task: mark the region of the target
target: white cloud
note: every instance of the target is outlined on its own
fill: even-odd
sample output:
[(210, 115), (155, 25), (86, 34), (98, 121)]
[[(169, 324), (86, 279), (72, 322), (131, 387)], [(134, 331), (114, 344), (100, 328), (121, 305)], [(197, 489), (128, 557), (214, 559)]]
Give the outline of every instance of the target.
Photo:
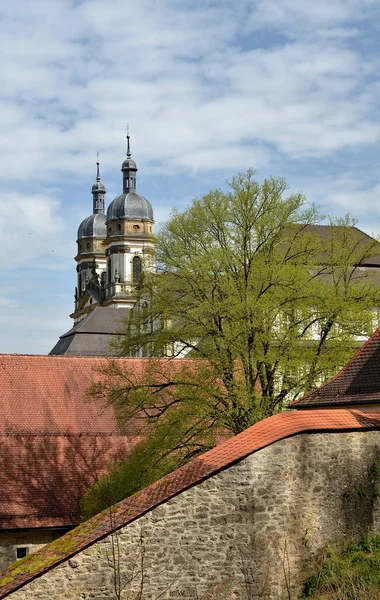
[(352, 217), (359, 218), (358, 227), (369, 234), (380, 236), (380, 183), (374, 183), (365, 179), (349, 173), (342, 173), (332, 176), (326, 174), (319, 178), (312, 176), (303, 181), (302, 189), (309, 201), (313, 202), (322, 207), (321, 212), (327, 216), (329, 215), (337, 217), (350, 213)]
[(67, 306), (64, 302), (60, 304), (48, 305), (47, 304), (35, 305), (29, 304), (6, 307), (6, 313), (0, 314), (0, 328), (1, 332), (0, 343), (0, 353), (48, 354), (58, 340), (59, 336), (71, 328), (70, 320), (65, 315), (67, 312)]
[[(265, 27), (273, 29), (277, 28), (285, 35), (291, 37), (305, 31), (312, 34), (325, 36), (330, 31), (340, 37), (347, 38), (347, 29), (338, 28), (352, 21), (359, 22), (364, 21), (379, 8), (376, 0), (320, 0), (316, 2), (306, 2), (302, 0), (256, 0), (251, 16), (249, 26), (258, 29)], [(354, 32), (348, 28), (348, 36)]]
[(0, 296), (0, 306), (9, 306), (12, 302), (11, 298), (9, 297), (4, 296)]
[(33, 265), (33, 261), (45, 254), (55, 252), (58, 257), (65, 253), (61, 243), (65, 236), (65, 224), (63, 219), (58, 213), (60, 205), (57, 199), (46, 195), (21, 194), (14, 192), (8, 192), (3, 190), (2, 199), (0, 203), (0, 235), (2, 242), (2, 253), (5, 258), (2, 265), (2, 269), (12, 269), (20, 265)]
[[(62, 0), (53, 3), (39, 0), (30, 5), (24, 0), (19, 3), (17, 12), (9, 5), (5, 11), (0, 49), (8, 61), (4, 67), (1, 106), (4, 116), (4, 135), (0, 147), (2, 157), (0, 172), (6, 178), (29, 178), (35, 173), (51, 181), (66, 174), (87, 175), (87, 166), (97, 147), (101, 148), (103, 169), (118, 164), (123, 150), (122, 138), (126, 120), (132, 124), (134, 150), (141, 150), (148, 161), (162, 161), (168, 172), (176, 166), (187, 165), (191, 170), (223, 168), (221, 144), (234, 146), (233, 166), (247, 153), (247, 143), (252, 144), (252, 155), (259, 155), (264, 144), (291, 157), (323, 156), (342, 148), (377, 142), (380, 137), (379, 125), (368, 111), (379, 98), (378, 86), (372, 81), (378, 68), (376, 60), (366, 58), (358, 51), (343, 44), (354, 34), (350, 19), (361, 20), (368, 10), (377, 7), (372, 1), (326, 0), (313, 5), (299, 0), (258, 0), (253, 4), (242, 2), (239, 9), (231, 2), (201, 4), (146, 0), (136, 3), (117, 0), (106, 4), (97, 0), (78, 3)], [(243, 25), (254, 44), (261, 42), (256, 31), (264, 27), (277, 28), (286, 33), (290, 22), (321, 32), (321, 39), (303, 37), (281, 45), (244, 48), (239, 44)]]
[[(380, 143), (378, 108), (380, 94), (378, 48), (367, 41), (365, 27), (376, 22), (380, 9), (377, 0), (321, 0), (315, 4), (301, 0), (204, 0), (140, 0), (84, 1), (64, 0), (23, 0), (3, 3), (0, 10), (0, 50), (2, 57), (2, 85), (0, 91), (0, 176), (3, 182), (0, 206), (0, 229), (5, 269), (22, 267), (49, 273), (52, 288), (70, 264), (74, 280), (75, 231), (83, 215), (84, 204), (75, 208), (69, 191), (91, 177), (96, 149), (101, 150), (101, 168), (110, 199), (116, 190), (115, 183), (124, 150), (124, 131), (127, 120), (131, 124), (133, 153), (143, 173), (154, 179), (157, 175), (188, 176), (190, 183), (217, 179), (221, 186), (231, 173), (252, 166), (267, 173), (273, 165), (280, 165), (283, 175), (287, 165), (308, 171), (310, 195), (341, 210), (377, 206), (378, 182), (364, 186), (356, 174), (348, 178), (345, 168), (324, 187), (310, 173), (321, 160), (332, 161), (345, 150), (357, 154)], [(155, 207), (157, 220), (168, 217), (168, 203)], [(0, 297), (0, 304), (4, 307), (8, 296), (13, 304), (21, 290)], [(42, 287), (34, 290), (36, 303), (44, 301)], [(198, 192), (189, 189), (177, 204), (183, 203)], [(30, 312), (32, 320), (43, 312)], [(88, 194), (86, 207), (90, 210), (91, 200)], [(63, 310), (59, 300), (53, 299), (59, 309)]]

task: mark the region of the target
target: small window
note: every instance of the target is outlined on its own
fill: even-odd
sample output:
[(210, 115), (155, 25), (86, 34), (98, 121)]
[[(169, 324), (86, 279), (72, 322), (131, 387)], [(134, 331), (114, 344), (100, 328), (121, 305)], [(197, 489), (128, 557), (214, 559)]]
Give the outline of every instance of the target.
[(86, 248), (87, 246), (87, 250), (90, 250), (90, 243), (87, 243)]
[(109, 234), (110, 232), (111, 234), (112, 229), (110, 226), (108, 229)]
[(25, 557), (28, 553), (29, 555), (29, 547), (17, 547), (16, 550), (16, 559), (18, 560)]
[(82, 244), (79, 245), (79, 250), (82, 251)]
[(121, 224), (118, 224), (118, 230), (121, 231)]
[(134, 230), (139, 230), (140, 228), (140, 226), (136, 224), (134, 224), (133, 227)]

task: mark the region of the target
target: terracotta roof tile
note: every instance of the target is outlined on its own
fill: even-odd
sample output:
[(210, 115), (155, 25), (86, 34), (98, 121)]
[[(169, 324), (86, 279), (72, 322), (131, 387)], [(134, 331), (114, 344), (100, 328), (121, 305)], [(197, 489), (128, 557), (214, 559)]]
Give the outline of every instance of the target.
[[(120, 430), (112, 407), (106, 407), (88, 396), (88, 390), (91, 384), (101, 376), (98, 369), (108, 363), (106, 358), (20, 355), (0, 355), (0, 529), (24, 527), (74, 526), (80, 522), (79, 498), (87, 487), (96, 480), (109, 464), (126, 455), (138, 440), (133, 424)], [(145, 359), (114, 359), (129, 370), (139, 374)]]
[[(220, 444), (147, 488), (116, 505), (112, 512), (112, 525), (110, 521), (109, 511), (104, 511), (34, 554), (27, 556), (22, 562), (10, 567), (3, 575), (0, 598), (4, 598), (14, 591), (107, 535), (112, 531), (126, 525), (181, 492), (199, 483), (223, 469), (268, 445), (290, 436), (303, 433), (354, 431), (373, 429), (380, 430), (380, 413), (355, 410), (336, 409), (292, 412), (279, 414), (261, 421), (242, 433)], [(72, 549), (67, 553), (68, 541)], [(44, 568), (40, 567), (42, 561)]]
[[(106, 364), (105, 358), (15, 355), (0, 355), (0, 433), (12, 432), (61, 433), (65, 432), (80, 433), (119, 433), (113, 409), (107, 408), (89, 399), (88, 392), (90, 386), (99, 376), (95, 370)], [(140, 362), (133, 359), (117, 359), (137, 371)]]
[[(29, 433), (103, 433), (119, 434), (120, 430), (117, 425), (113, 408), (107, 407), (89, 397), (88, 392), (90, 385), (101, 377), (99, 370), (107, 364), (108, 359), (101, 357), (83, 357), (20, 355), (10, 355), (0, 354), (0, 434), (14, 431)], [(136, 374), (142, 371), (144, 362), (150, 359), (114, 358), (112, 360)], [(172, 361), (163, 358), (162, 363), (165, 368), (175, 368), (175, 363), (186, 364), (198, 362), (193, 360)]]
[(75, 526), (81, 521), (80, 501), (88, 487), (96, 481), (109, 465), (126, 456), (137, 440), (129, 436), (103, 435), (0, 435), (0, 529)]

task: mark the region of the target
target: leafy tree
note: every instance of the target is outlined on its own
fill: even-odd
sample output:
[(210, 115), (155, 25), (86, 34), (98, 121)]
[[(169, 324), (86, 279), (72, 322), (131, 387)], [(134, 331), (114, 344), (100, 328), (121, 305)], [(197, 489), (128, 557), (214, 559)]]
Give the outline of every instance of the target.
[[(350, 217), (329, 220), (329, 226), (315, 228), (322, 219), (315, 207), (308, 205), (303, 194), (285, 195), (288, 187), (285, 179), (270, 177), (261, 184), (254, 179), (254, 172), (250, 170), (233, 178), (228, 192), (214, 190), (194, 202), (183, 212), (175, 212), (156, 238), (157, 273), (146, 271), (139, 284), (137, 306), (130, 314), (119, 342), (120, 353), (127, 356), (138, 355), (156, 357), (145, 361), (140, 373), (122, 372), (114, 362), (106, 369), (107, 379), (92, 392), (116, 405), (122, 421), (140, 422), (145, 436), (153, 435), (150, 452), (161, 460), (174, 456), (177, 465), (209, 447), (224, 434), (237, 434), (258, 420), (282, 410), (289, 401), (328, 378), (352, 356), (358, 336), (367, 336), (374, 330), (373, 307), (379, 305), (379, 288), (373, 270), (361, 268), (368, 258), (380, 252), (378, 242), (359, 231)], [(192, 361), (171, 361), (164, 358), (185, 356)]]

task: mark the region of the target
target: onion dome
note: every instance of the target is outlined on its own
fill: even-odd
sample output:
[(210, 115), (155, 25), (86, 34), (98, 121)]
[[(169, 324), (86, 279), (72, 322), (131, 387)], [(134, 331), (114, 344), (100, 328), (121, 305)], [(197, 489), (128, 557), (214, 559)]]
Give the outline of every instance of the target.
[(97, 213), (91, 215), (82, 221), (78, 229), (78, 240), (82, 238), (89, 238), (93, 237), (100, 238), (106, 238), (106, 216), (101, 213)]
[(138, 171), (137, 166), (135, 161), (129, 157), (127, 157), (123, 162), (121, 170), (123, 171), (127, 169)]
[(100, 181), (96, 181), (93, 185), (92, 188), (91, 193), (96, 193), (101, 192), (106, 193), (106, 190), (104, 185)]
[(97, 171), (96, 182), (93, 184), (91, 192), (93, 195), (93, 214), (83, 220), (78, 229), (78, 239), (95, 237), (100, 238), (106, 238), (106, 219), (104, 205), (104, 197), (106, 193), (105, 186), (101, 182), (99, 168), (99, 153), (97, 153)]
[(107, 210), (107, 221), (119, 219), (153, 220), (153, 209), (149, 201), (144, 197), (136, 193), (136, 177), (137, 167), (135, 161), (131, 158), (130, 141), (130, 137), (128, 132), (127, 137), (127, 157), (124, 161), (121, 169), (123, 173), (123, 193), (112, 201)]
[(107, 221), (118, 219), (128, 219), (149, 220), (153, 220), (153, 208), (148, 200), (134, 191), (127, 192), (129, 193), (124, 193), (113, 200), (109, 206), (107, 212)]

